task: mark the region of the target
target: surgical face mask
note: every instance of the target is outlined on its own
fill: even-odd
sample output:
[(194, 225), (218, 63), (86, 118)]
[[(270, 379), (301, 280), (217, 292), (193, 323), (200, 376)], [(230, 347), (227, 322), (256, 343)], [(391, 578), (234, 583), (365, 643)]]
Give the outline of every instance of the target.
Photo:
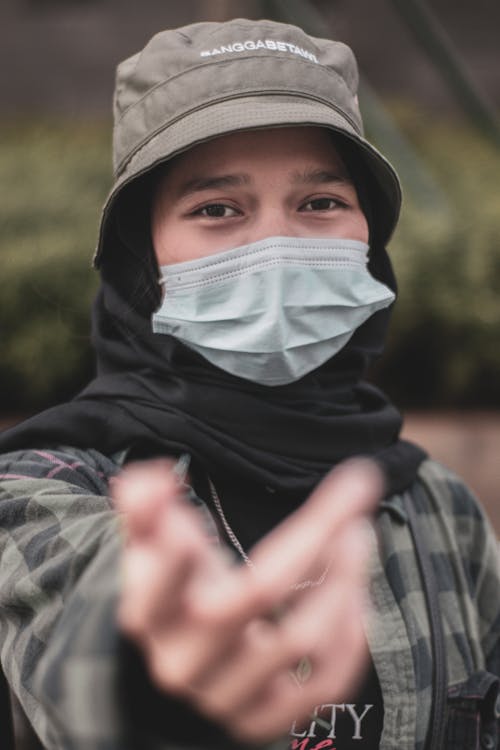
[(372, 277), (367, 268), (368, 245), (355, 240), (272, 237), (254, 243), (199, 259), (161, 267), (161, 282), (165, 290), (162, 304), (152, 318), (153, 332), (172, 335), (216, 366), (236, 376), (268, 386), (290, 384), (320, 366), (342, 349), (359, 326), (378, 310), (391, 304), (395, 296), (389, 288)]

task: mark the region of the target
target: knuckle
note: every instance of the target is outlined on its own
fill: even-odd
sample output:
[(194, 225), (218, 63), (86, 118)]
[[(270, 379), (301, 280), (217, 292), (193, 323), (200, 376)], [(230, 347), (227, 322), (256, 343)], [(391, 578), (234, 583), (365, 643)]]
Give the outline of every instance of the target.
[(148, 656), (148, 664), (150, 673), (155, 683), (161, 688), (166, 691), (179, 696), (184, 696), (189, 695), (192, 689), (193, 677), (193, 670), (186, 660), (179, 658), (179, 655), (174, 653), (169, 649), (160, 651), (157, 649), (152, 649)]

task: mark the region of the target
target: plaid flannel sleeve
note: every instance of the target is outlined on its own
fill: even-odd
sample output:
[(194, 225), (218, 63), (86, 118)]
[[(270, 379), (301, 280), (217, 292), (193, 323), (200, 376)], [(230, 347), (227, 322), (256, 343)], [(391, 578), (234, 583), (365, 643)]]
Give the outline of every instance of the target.
[[(69, 748), (75, 746), (67, 735), (69, 728), (64, 717), (71, 717), (71, 734), (82, 734), (82, 725), (87, 723), (86, 734), (97, 726), (107, 708), (97, 704), (101, 711), (90, 718), (88, 700), (81, 700), (90, 688), (89, 681), (99, 683), (111, 663), (112, 639), (117, 637), (111, 626), (117, 587), (116, 574), (120, 542), (117, 518), (106, 495), (107, 476), (118, 469), (113, 463), (95, 452), (59, 451), (17, 452), (0, 458), (0, 650), (2, 665), (10, 685), (45, 746), (52, 748)], [(84, 641), (93, 643), (93, 651), (80, 658), (79, 649)]]
[[(422, 473), (424, 481), (431, 493), (434, 507), (432, 515), (436, 520), (432, 525), (444, 542), (447, 551), (441, 550), (433, 543), (435, 565), (443, 601), (443, 611), (446, 619), (449, 680), (448, 722), (451, 747), (471, 747), (477, 743), (467, 740), (467, 726), (474, 736), (481, 731), (481, 746), (496, 747), (496, 737), (500, 732), (500, 698), (497, 693), (500, 676), (500, 561), (498, 541), (489, 521), (480, 505), (457, 476), (432, 462), (427, 462)], [(456, 729), (464, 744), (459, 745), (453, 733)], [(467, 724), (466, 716), (472, 717), (472, 724)], [(446, 581), (453, 581), (452, 590)], [(447, 566), (451, 575), (446, 574)]]
[[(116, 625), (115, 611), (119, 588), (119, 561), (121, 542), (118, 519), (107, 496), (107, 478), (118, 471), (118, 465), (96, 452), (72, 449), (18, 452), (0, 457), (0, 653), (2, 666), (9, 683), (45, 747), (54, 750), (123, 750), (130, 747), (151, 750), (201, 750), (208, 747), (239, 749), (222, 731), (181, 703), (158, 692), (148, 678), (141, 657), (120, 634)], [(280, 742), (261, 750), (276, 750), (285, 746)]]
[(474, 627), (469, 627), (469, 638), (484, 657), (486, 668), (500, 678), (500, 560), (498, 540), (490, 522), (480, 504), (459, 478), (449, 470), (441, 477), (439, 465), (432, 463), (428, 469), (428, 481), (437, 485), (436, 494), (441, 500), (441, 511), (447, 520), (446, 528), (449, 536), (454, 536), (460, 555), (461, 567), (465, 575), (462, 594), (462, 610), (474, 612)]

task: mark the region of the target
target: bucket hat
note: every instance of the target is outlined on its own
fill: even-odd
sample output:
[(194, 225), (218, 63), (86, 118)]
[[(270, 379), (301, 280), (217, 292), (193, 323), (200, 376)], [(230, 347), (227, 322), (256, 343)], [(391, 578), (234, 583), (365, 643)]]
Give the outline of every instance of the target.
[(397, 222), (401, 203), (401, 190), (396, 172), (387, 160), (364, 138), (362, 121), (357, 98), (358, 72), (355, 58), (350, 48), (341, 42), (312, 37), (296, 26), (265, 20), (236, 19), (222, 23), (203, 22), (157, 33), (142, 51), (121, 63), (117, 69), (114, 103), (113, 157), (114, 169), (114, 184), (104, 206), (95, 263), (99, 265), (106, 242), (106, 237), (119, 196), (127, 185), (165, 161), (201, 142), (236, 131), (260, 128), (312, 125), (330, 128), (355, 144), (378, 192), (378, 204), (383, 206), (383, 240), (387, 241)]

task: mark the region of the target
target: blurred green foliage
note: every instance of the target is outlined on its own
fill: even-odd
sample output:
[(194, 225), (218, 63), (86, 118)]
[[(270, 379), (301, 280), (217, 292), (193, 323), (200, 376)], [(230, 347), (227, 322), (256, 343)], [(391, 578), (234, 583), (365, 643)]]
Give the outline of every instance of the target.
[(98, 213), (110, 183), (110, 127), (108, 123), (86, 125), (70, 122), (62, 124), (42, 122), (35, 125), (13, 123), (0, 127), (0, 181), (2, 196), (0, 215), (0, 325), (2, 344), (2, 359), (0, 369), (0, 411), (4, 413), (27, 412), (68, 397), (92, 375), (92, 358), (89, 339), (89, 308), (98, 280), (91, 268), (92, 249), (95, 244)]
[(477, 407), (500, 408), (500, 240), (500, 150), (460, 122), (430, 118), (428, 112), (418, 115), (410, 108), (397, 113), (400, 126), (413, 143), (447, 199), (447, 205), (423, 212), (411, 201), (405, 202), (400, 224), (391, 243), (391, 252), (399, 285), (399, 297), (385, 354), (375, 373), (376, 380), (386, 387), (398, 403), (406, 406), (426, 408)]
[[(447, 205), (422, 209), (422, 202), (406, 201), (400, 226), (390, 245), (400, 291), (385, 356), (372, 375), (403, 407), (500, 406), (500, 348), (497, 343), (500, 326), (500, 153), (462, 124), (418, 115), (412, 108), (397, 107), (394, 113), (435, 181), (441, 186)], [(3, 196), (0, 214), (0, 324), (2, 347), (0, 374), (0, 414), (28, 413), (66, 398), (85, 384), (93, 369), (89, 335), (89, 310), (98, 279), (90, 267), (101, 207), (111, 181), (109, 123), (44, 122), (33, 125), (11, 124), (0, 126), (0, 182)]]

